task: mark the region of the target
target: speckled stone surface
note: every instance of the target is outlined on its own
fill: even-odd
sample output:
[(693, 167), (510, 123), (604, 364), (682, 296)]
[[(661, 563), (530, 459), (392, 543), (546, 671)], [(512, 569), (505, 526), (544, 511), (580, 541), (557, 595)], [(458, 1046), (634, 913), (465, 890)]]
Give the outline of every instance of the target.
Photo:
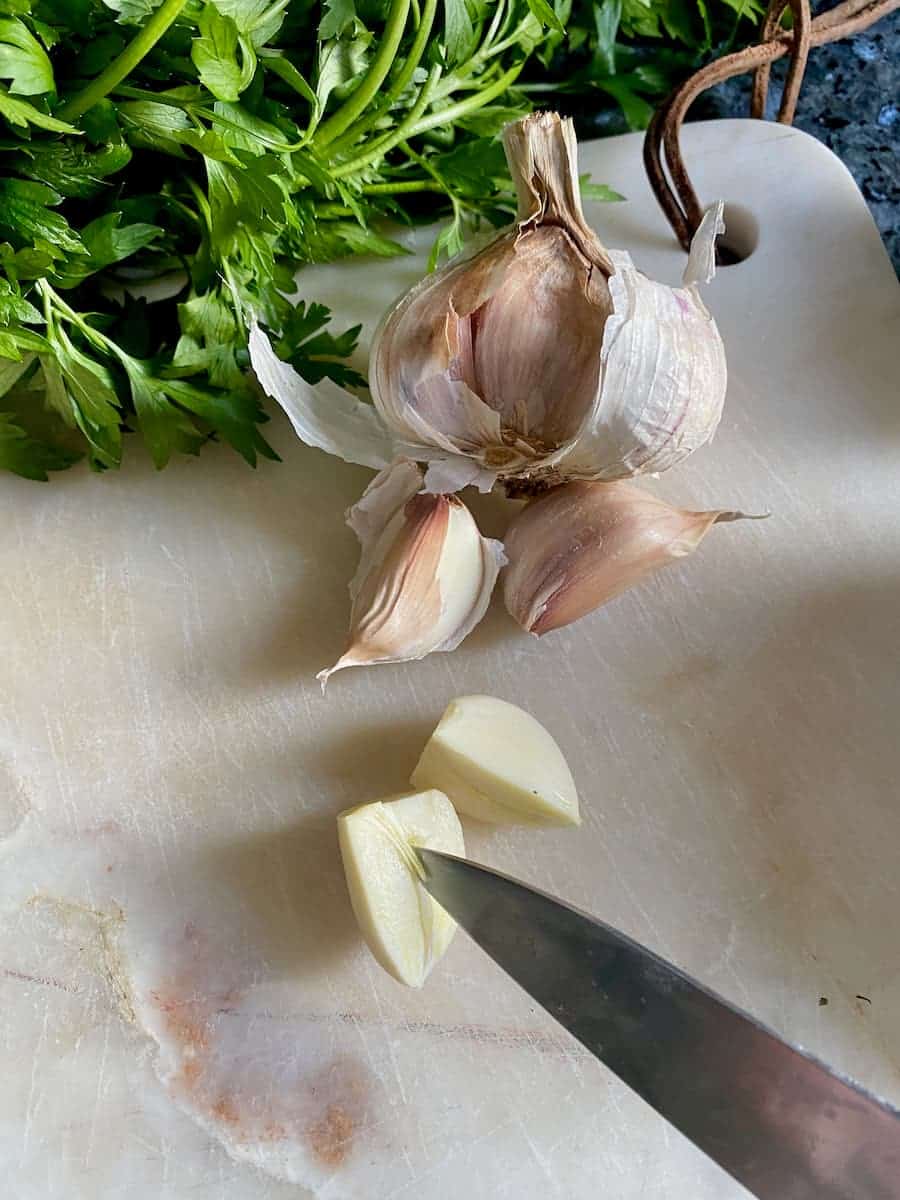
[[(896, 269), (900, 272), (900, 13), (894, 14), (858, 36), (811, 51), (794, 125), (828, 145), (850, 170), (868, 203)], [(694, 107), (694, 116), (745, 116), (749, 109), (750, 75), (721, 84)], [(776, 114), (785, 63), (775, 66), (770, 94), (770, 117)]]

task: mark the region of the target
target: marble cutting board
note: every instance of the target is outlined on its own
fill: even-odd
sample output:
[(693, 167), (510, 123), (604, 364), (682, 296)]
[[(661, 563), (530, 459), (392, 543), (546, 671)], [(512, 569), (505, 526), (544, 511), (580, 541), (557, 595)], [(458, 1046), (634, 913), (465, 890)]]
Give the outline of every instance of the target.
[[(758, 247), (744, 263), (723, 270), (706, 294), (728, 346), (731, 379), (725, 418), (714, 444), (650, 487), (685, 504), (771, 510), (772, 520), (716, 530), (699, 554), (577, 625), (537, 643), (518, 632), (499, 605), (456, 654), (336, 676), (324, 700), (313, 675), (340, 650), (357, 547), (341, 516), (370, 476), (298, 444), (281, 418), (270, 427), (283, 461), (252, 472), (227, 449), (213, 448), (158, 475), (133, 444), (122, 472), (98, 479), (80, 467), (45, 486), (3, 476), (0, 593), (0, 1158), (9, 1200), (307, 1200), (442, 1200), (462, 1189), (468, 1200), (737, 1200), (745, 1194), (567, 1037), (461, 935), (423, 993), (405, 991), (373, 965), (357, 937), (339, 869), (333, 815), (343, 807), (403, 787), (425, 736), (452, 695), (483, 690), (524, 704), (557, 735), (580, 785), (584, 823), (580, 832), (467, 829), (470, 854), (554, 892), (614, 923), (895, 1102), (900, 1101), (900, 803), (900, 432), (898, 287), (863, 200), (840, 162), (807, 135), (767, 123), (720, 121), (685, 130), (686, 154), (702, 195), (741, 204), (736, 227), (759, 226)], [(586, 206), (602, 236), (652, 274), (675, 283), (684, 264), (643, 181), (638, 135), (584, 146), (581, 167), (629, 196), (626, 204)], [(416, 258), (308, 271), (302, 289), (369, 333), (385, 305), (421, 273), (427, 236)], [(503, 531), (504, 502), (475, 501), (486, 532)]]

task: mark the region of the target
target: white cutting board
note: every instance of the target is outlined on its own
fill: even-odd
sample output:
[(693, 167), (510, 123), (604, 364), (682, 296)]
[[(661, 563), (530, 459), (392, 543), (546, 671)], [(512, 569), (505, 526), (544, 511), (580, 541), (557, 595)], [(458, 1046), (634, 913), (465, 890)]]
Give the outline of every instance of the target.
[[(721, 121), (685, 130), (686, 155), (702, 196), (740, 202), (760, 222), (759, 247), (745, 263), (723, 270), (706, 295), (727, 343), (731, 378), (725, 417), (714, 444), (651, 487), (689, 505), (771, 510), (772, 520), (715, 530), (698, 555), (541, 643), (518, 632), (499, 604), (459, 651), (417, 664), (341, 673), (323, 700), (313, 675), (341, 649), (356, 545), (341, 516), (371, 476), (298, 444), (281, 418), (270, 429), (283, 462), (253, 472), (224, 447), (156, 474), (132, 441), (124, 471), (98, 479), (80, 467), (44, 486), (2, 477), (0, 608), (0, 1159), (9, 1200), (272, 1200), (279, 1198), (466, 1200), (736, 1200), (745, 1194), (572, 1041), (461, 934), (423, 992), (407, 992), (374, 966), (355, 933), (335, 845), (334, 816), (341, 808), (403, 787), (425, 736), (451, 696), (484, 691), (522, 703), (557, 735), (581, 789), (581, 831), (466, 830), (472, 856), (527, 879), (620, 927), (895, 1102), (900, 1101), (900, 679), (900, 441), (898, 288), (868, 212), (846, 169), (806, 134), (752, 121)], [(674, 283), (684, 264), (644, 181), (638, 134), (584, 147), (582, 168), (628, 195), (628, 204), (586, 206), (605, 241), (629, 248), (646, 271)], [(302, 291), (370, 330), (385, 305), (422, 272), (422, 255), (386, 265), (354, 263), (305, 273)], [(475, 502), (489, 533), (503, 529), (504, 501)]]

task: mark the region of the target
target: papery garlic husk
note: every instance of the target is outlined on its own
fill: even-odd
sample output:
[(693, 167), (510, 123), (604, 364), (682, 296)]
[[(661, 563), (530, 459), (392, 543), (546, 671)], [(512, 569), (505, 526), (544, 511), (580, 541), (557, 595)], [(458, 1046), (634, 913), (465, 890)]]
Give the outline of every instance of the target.
[(714, 524), (749, 518), (748, 514), (725, 510), (693, 511), (677, 508), (629, 483), (572, 482), (553, 489), (528, 503), (512, 522), (504, 543), (509, 563), (503, 574), (504, 600), (511, 615), (527, 631), (540, 636), (576, 620), (606, 603), (653, 571), (693, 553)]
[(531, 115), (505, 128), (504, 144), (519, 203), (517, 223), (476, 252), (469, 252), (418, 283), (383, 319), (371, 347), (369, 372), (374, 408), (328, 380), (312, 385), (276, 356), (266, 334), (252, 322), (249, 339), (250, 361), (263, 389), (284, 407), (300, 439), (348, 461), (381, 469), (400, 455), (427, 464), (425, 491), (453, 493), (471, 484), (486, 492), (501, 478), (509, 490), (522, 492), (571, 478), (609, 480), (667, 469), (710, 440), (721, 417), (727, 371), (721, 337), (697, 290), (715, 274), (715, 239), (724, 229), (721, 203), (708, 210), (695, 237), (680, 289), (652, 281), (636, 269), (627, 251), (607, 250), (584, 220), (579, 192), (576, 142), (571, 121), (547, 112)]
[(348, 648), (333, 667), (318, 673), (324, 687), (330, 675), (346, 667), (420, 659), (434, 651), (453, 651), (484, 616), (500, 569), (505, 560), (501, 543), (481, 536), (473, 516), (457, 496), (422, 494), (422, 473), (416, 465), (407, 460), (399, 460), (377, 475), (346, 519), (361, 543), (360, 563), (350, 586), (352, 602)]
[(384, 423), (402, 439), (473, 459), (504, 477), (615, 479), (670, 467), (710, 439), (720, 419), (727, 372), (721, 338), (698, 293), (696, 284), (713, 276), (715, 237), (722, 231), (721, 204), (707, 214), (695, 240), (682, 289), (654, 282), (635, 269), (627, 252), (607, 250), (584, 220), (579, 193), (576, 145), (572, 123), (552, 113), (531, 114), (504, 130), (504, 146), (520, 203), (517, 224), (470, 257), (453, 262), (414, 287), (384, 319), (370, 350), (370, 388)]

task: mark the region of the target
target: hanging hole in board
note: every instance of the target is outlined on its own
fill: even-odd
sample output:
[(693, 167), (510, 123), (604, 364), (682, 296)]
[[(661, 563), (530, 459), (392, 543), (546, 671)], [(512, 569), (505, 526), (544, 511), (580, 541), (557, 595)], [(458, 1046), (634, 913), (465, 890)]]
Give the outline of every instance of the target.
[(720, 237), (717, 246), (718, 264), (723, 267), (743, 262), (753, 254), (759, 242), (759, 224), (753, 213), (741, 204), (726, 202), (724, 209), (725, 234)]

